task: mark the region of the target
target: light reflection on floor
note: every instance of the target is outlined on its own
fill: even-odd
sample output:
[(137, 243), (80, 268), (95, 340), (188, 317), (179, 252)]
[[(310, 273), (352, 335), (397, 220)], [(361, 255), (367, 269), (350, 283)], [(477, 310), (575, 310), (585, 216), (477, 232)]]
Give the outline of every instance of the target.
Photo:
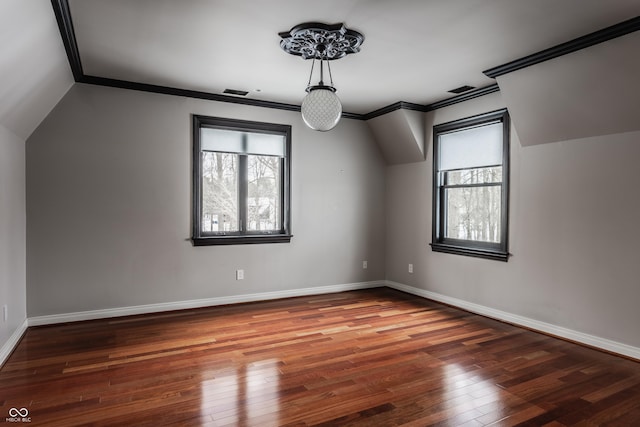
[(277, 425), (279, 410), (279, 367), (281, 362), (275, 359), (269, 359), (209, 373), (209, 379), (204, 379), (201, 383), (201, 414), (211, 416), (213, 420), (221, 425), (248, 424), (250, 419), (252, 425)]
[(482, 420), (484, 416), (489, 416), (494, 420), (503, 418), (500, 393), (504, 392), (492, 382), (479, 376), (476, 371), (468, 371), (456, 364), (447, 364), (444, 368), (444, 377), (446, 409), (450, 417), (448, 421), (458, 425), (466, 423), (472, 420)]

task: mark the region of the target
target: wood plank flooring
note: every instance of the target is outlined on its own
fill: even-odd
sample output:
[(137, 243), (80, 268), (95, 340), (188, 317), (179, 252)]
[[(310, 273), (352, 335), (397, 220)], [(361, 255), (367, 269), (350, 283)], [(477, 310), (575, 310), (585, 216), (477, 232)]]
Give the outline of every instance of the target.
[(246, 426), (594, 426), (640, 426), (640, 364), (492, 320), (389, 289), (377, 289), (68, 324), (29, 329), (0, 372), (0, 423), (8, 421), (10, 411), (26, 408), (32, 425), (156, 426), (169, 425)]

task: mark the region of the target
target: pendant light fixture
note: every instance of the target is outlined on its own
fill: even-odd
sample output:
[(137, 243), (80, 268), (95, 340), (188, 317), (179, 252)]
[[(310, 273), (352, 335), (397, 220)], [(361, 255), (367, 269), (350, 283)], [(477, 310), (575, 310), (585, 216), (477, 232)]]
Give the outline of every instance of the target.
[[(310, 76), (306, 90), (307, 94), (302, 102), (301, 111), (304, 122), (312, 129), (320, 131), (327, 131), (333, 129), (339, 121), (342, 114), (342, 105), (336, 93), (331, 72), (330, 61), (341, 58), (351, 53), (358, 53), (365, 37), (359, 32), (348, 29), (342, 24), (336, 24), (330, 25), (314, 22), (301, 24), (294, 27), (288, 32), (283, 32), (279, 34), (282, 39), (280, 45), (285, 52), (312, 60)], [(319, 82), (315, 85), (310, 84), (313, 78), (314, 67), (317, 61), (319, 62)], [(326, 67), (329, 77), (329, 86), (324, 83), (324, 71)]]

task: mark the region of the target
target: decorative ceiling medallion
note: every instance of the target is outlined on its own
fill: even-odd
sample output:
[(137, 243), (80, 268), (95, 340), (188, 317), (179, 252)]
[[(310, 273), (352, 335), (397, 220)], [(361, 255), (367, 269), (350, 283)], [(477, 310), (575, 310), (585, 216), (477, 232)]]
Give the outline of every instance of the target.
[[(349, 54), (359, 52), (364, 39), (363, 35), (359, 32), (347, 29), (342, 23), (330, 25), (314, 22), (310, 22), (296, 25), (288, 32), (282, 32), (278, 34), (282, 39), (280, 45), (285, 52), (307, 59), (312, 59), (311, 70), (306, 90), (307, 94), (303, 100), (301, 107), (302, 119), (309, 128), (319, 131), (329, 131), (337, 125), (342, 115), (342, 105), (335, 92), (331, 70), (330, 61), (341, 58)], [(316, 60), (319, 60), (319, 81), (317, 85), (311, 85)], [(324, 82), (324, 71), (326, 67), (330, 81), (327, 86)]]
[(315, 22), (308, 22), (293, 27), (290, 31), (278, 33), (282, 39), (280, 43), (281, 48), (286, 52), (290, 54), (300, 56), (304, 59), (333, 60), (341, 58), (349, 54), (359, 52), (364, 39), (363, 35), (356, 31), (348, 29), (342, 23), (329, 25)]

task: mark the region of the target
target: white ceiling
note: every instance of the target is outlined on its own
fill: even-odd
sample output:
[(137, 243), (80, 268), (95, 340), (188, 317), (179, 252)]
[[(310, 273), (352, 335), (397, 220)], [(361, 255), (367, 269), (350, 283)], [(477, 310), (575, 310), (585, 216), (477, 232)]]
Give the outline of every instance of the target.
[(50, 2), (42, 1), (2, 0), (0, 4), (0, 43), (0, 118), (0, 127), (5, 127), (21, 139), (26, 140), (72, 85), (73, 79)]
[(297, 24), (310, 21), (329, 23), (344, 22), (346, 26), (365, 34), (365, 40), (360, 53), (332, 62), (334, 82), (346, 112), (366, 113), (399, 101), (427, 104), (450, 97), (448, 90), (464, 85), (483, 87), (496, 82), (483, 75), (482, 71), (640, 15), (640, 1), (634, 0), (315, 0), (70, 0), (71, 12), (84, 74), (221, 94), (225, 88), (247, 90), (250, 98), (300, 105), (309, 78), (310, 62), (283, 52), (279, 46), (279, 32), (287, 31)]

